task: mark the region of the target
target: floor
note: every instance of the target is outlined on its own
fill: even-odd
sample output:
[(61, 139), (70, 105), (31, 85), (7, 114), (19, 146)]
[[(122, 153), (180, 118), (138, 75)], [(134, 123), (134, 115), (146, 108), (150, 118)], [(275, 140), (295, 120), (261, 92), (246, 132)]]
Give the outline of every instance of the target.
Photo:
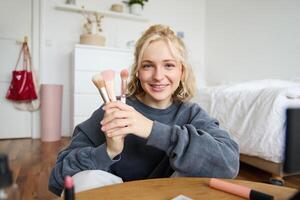
[[(0, 140), (0, 152), (8, 154), (10, 161), (10, 167), (13, 172), (14, 178), (20, 189), (21, 195), (23, 200), (40, 199), (47, 200), (56, 198), (56, 196), (49, 192), (47, 186), (50, 172), (55, 163), (58, 152), (69, 143), (69, 138), (64, 138), (58, 142), (44, 143), (37, 139), (24, 139), (4, 140)], [(270, 174), (245, 164), (241, 164), (240, 171), (237, 179), (261, 182), (267, 182), (270, 176)], [(300, 175), (285, 177), (285, 186), (300, 189)]]

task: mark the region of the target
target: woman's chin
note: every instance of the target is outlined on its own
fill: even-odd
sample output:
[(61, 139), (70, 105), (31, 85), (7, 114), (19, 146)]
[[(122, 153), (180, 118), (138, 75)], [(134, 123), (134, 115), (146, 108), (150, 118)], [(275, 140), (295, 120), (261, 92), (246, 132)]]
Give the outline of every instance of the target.
[(153, 95), (153, 93), (149, 95), (149, 97), (150, 95), (153, 101), (158, 103), (163, 102), (170, 101), (171, 97), (172, 96), (167, 95), (164, 93), (159, 93), (161, 94), (154, 93)]

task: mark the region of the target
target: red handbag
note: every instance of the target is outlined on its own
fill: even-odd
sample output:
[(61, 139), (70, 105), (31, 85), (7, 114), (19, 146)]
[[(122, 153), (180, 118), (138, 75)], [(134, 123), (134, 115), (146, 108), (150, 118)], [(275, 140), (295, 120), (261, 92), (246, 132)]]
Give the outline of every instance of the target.
[[(23, 42), (22, 48), (19, 55), (15, 69), (12, 73), (12, 79), (8, 90), (6, 96), (7, 99), (15, 101), (31, 101), (37, 99), (37, 94), (35, 90), (35, 86), (33, 81), (33, 77), (31, 69), (31, 60), (30, 53), (28, 47), (27, 42)], [(21, 70), (17, 70), (18, 65), (22, 54), (23, 54), (23, 69)]]

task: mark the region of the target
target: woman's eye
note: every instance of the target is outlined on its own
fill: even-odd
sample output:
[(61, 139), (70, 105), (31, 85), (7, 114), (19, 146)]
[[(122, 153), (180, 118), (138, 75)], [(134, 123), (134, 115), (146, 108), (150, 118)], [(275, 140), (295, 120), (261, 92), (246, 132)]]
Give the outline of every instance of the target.
[(165, 65), (166, 68), (172, 68), (176, 66), (173, 64), (168, 63), (166, 64)]
[(142, 67), (146, 69), (147, 68), (149, 68), (153, 66), (150, 64), (143, 64)]

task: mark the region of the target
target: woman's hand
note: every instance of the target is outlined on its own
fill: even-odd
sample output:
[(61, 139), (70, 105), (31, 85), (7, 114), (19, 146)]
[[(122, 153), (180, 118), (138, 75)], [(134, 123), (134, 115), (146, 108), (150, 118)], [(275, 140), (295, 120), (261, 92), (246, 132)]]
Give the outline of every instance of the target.
[[(109, 156), (112, 159), (123, 151), (124, 145), (124, 141), (125, 135), (118, 136), (112, 137), (107, 137), (107, 133), (105, 131), (104, 133), (106, 137), (106, 143), (107, 149), (106, 149)], [(114, 108), (113, 108), (105, 111), (104, 118), (112, 112), (119, 110), (120, 109)]]
[(104, 116), (103, 120), (101, 121), (102, 127), (102, 131), (104, 131), (108, 137), (124, 136), (128, 134), (133, 134), (140, 137), (144, 138), (148, 138), (150, 134), (153, 125), (153, 121), (147, 118), (135, 110), (134, 108), (119, 101), (108, 103), (102, 108), (106, 111), (114, 108), (117, 109), (113, 111)]

